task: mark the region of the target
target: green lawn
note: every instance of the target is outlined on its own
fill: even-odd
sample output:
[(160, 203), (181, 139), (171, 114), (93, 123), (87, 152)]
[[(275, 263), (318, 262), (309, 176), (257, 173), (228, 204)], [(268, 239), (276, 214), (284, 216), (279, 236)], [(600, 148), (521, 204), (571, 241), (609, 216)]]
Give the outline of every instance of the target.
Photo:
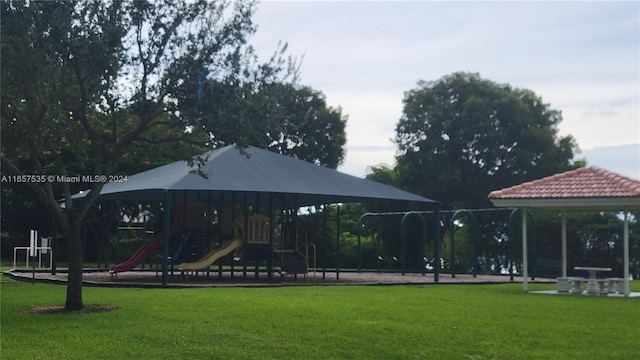
[[(85, 305), (115, 305), (120, 309), (110, 312), (79, 314), (34, 314), (27, 311), (37, 306), (64, 304), (66, 287), (58, 285), (15, 283), (4, 277), (1, 286), (1, 359), (439, 359), (637, 359), (640, 352), (640, 299), (535, 295), (522, 293), (520, 284), (490, 285), (352, 286), (334, 286), (255, 288), (153, 289), (109, 288), (84, 287)], [(530, 290), (548, 289), (554, 286), (531, 284)]]

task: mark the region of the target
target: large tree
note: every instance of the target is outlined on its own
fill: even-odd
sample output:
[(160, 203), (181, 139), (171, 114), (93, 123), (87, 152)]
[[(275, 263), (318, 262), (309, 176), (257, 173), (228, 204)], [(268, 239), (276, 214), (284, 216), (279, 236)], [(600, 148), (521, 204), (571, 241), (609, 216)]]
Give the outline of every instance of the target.
[(340, 108), (333, 108), (327, 105), (324, 94), (309, 87), (298, 87), (288, 84), (273, 84), (267, 94), (267, 98), (271, 100), (270, 112), (266, 113), (274, 119), (266, 122), (273, 125), (265, 135), (265, 145), (271, 150), (323, 166), (336, 169), (342, 162), (345, 154), (344, 147), (346, 140), (345, 128), (346, 124), (346, 116), (343, 116)]
[[(243, 136), (242, 140), (248, 144), (259, 147), (327, 167), (336, 168), (341, 164), (345, 156), (344, 147), (346, 140), (345, 128), (347, 119), (340, 108), (333, 108), (327, 105), (324, 94), (307, 86), (301, 86), (291, 83), (257, 81), (261, 86), (257, 88), (222, 83), (213, 78), (202, 82), (198, 93), (190, 92), (182, 93), (179, 101), (200, 114), (207, 123), (217, 124), (213, 132), (214, 136), (211, 141), (221, 144), (228, 144), (238, 140), (237, 134)], [(213, 121), (217, 118), (234, 119), (233, 122)]]
[(33, 191), (54, 216), (68, 245), (69, 277), (65, 307), (69, 310), (82, 309), (82, 260), (81, 227), (105, 182), (83, 184), (92, 190), (81, 202), (72, 198), (75, 184), (58, 180), (59, 176), (94, 175), (115, 176), (120, 164), (136, 149), (171, 142), (197, 146), (215, 146), (214, 131), (220, 128), (236, 129), (227, 135), (227, 141), (245, 144), (250, 130), (236, 124), (237, 118), (204, 116), (203, 108), (195, 111), (179, 101), (180, 93), (195, 91), (204, 77), (251, 92), (287, 75), (287, 62), (276, 56), (276, 60), (260, 65), (246, 39), (256, 30), (250, 19), (256, 4), (252, 1), (131, 1), (41, 2), (5, 1), (1, 3), (2, 149), (2, 174), (7, 181), (20, 182)]
[(571, 136), (559, 136), (557, 126), (562, 119), (560, 111), (553, 109), (532, 91), (513, 87), (484, 79), (473, 73), (454, 73), (435, 81), (421, 82), (418, 87), (405, 93), (403, 115), (397, 124), (395, 141), (400, 152), (397, 161), (399, 182), (402, 187), (441, 202), (445, 208), (480, 208), (491, 206), (486, 196), (491, 191), (567, 170), (575, 166), (570, 162), (577, 144)]

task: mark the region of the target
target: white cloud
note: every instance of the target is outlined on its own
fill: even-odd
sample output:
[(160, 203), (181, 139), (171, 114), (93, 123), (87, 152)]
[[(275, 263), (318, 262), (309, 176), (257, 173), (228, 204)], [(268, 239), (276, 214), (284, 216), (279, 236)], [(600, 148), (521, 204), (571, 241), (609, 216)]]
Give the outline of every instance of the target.
[[(254, 20), (259, 27), (253, 43), (265, 57), (272, 52), (279, 40), (288, 42), (291, 55), (305, 55), (302, 67), (302, 83), (325, 93), (330, 106), (340, 106), (349, 117), (347, 130), (348, 150), (346, 161), (341, 170), (359, 176), (363, 175), (367, 166), (393, 162), (394, 148), (389, 140), (394, 136), (395, 125), (401, 115), (403, 92), (415, 88), (418, 80), (434, 80), (457, 71), (479, 72), (483, 78), (533, 90), (555, 109), (562, 111), (564, 120), (559, 127), (561, 135), (573, 134), (582, 149), (640, 142), (640, 33), (639, 4), (635, 2), (448, 2), (414, 1), (410, 2), (268, 2), (260, 4)], [(372, 151), (367, 146), (383, 147)]]
[(633, 179), (640, 180), (640, 143), (605, 147), (598, 147), (584, 151), (576, 156), (576, 159), (587, 159), (588, 166), (597, 166), (613, 172)]

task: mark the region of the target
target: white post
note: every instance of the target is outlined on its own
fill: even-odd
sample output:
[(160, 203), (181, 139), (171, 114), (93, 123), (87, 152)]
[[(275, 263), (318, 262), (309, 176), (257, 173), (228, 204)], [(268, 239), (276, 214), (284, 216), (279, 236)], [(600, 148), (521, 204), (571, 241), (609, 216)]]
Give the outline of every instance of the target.
[(629, 272), (629, 226), (628, 213), (625, 212), (624, 215), (623, 244), (623, 249), (624, 255), (623, 253), (624, 278), (623, 282), (624, 282), (625, 293), (624, 295), (628, 297), (630, 295)]
[(34, 257), (36, 256), (37, 238), (37, 230), (30, 230), (30, 239), (29, 256), (33, 258)]
[(31, 230), (30, 233), (30, 254), (32, 262), (32, 284), (35, 285), (35, 270), (36, 264), (35, 266), (36, 259), (35, 261), (37, 243), (38, 233), (37, 235), (37, 230)]
[(522, 215), (522, 229), (523, 263), (523, 291), (528, 292), (528, 261), (527, 246), (528, 248), (527, 241), (527, 211), (526, 207), (521, 209)]
[(562, 277), (565, 278), (567, 277), (567, 246), (566, 223), (566, 212), (562, 210), (561, 214), (562, 222), (562, 273)]
[(50, 238), (46, 237), (42, 237), (44, 238), (41, 238), (41, 247), (44, 249), (41, 249), (41, 252), (46, 254), (48, 253), (48, 249), (50, 246)]

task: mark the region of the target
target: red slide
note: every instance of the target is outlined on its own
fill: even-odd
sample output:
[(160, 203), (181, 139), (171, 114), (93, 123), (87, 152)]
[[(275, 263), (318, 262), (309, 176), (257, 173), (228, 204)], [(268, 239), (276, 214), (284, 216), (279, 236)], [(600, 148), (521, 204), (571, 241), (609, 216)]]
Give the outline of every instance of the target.
[[(153, 251), (162, 248), (164, 240), (164, 234), (162, 231), (155, 239), (153, 242), (145, 244), (138, 249), (131, 258), (124, 262), (123, 263), (111, 266), (108, 273), (114, 274), (120, 272), (128, 271), (133, 269), (145, 260), (146, 257)], [(178, 233), (180, 229), (176, 226), (171, 228), (169, 234), (170, 238)]]

